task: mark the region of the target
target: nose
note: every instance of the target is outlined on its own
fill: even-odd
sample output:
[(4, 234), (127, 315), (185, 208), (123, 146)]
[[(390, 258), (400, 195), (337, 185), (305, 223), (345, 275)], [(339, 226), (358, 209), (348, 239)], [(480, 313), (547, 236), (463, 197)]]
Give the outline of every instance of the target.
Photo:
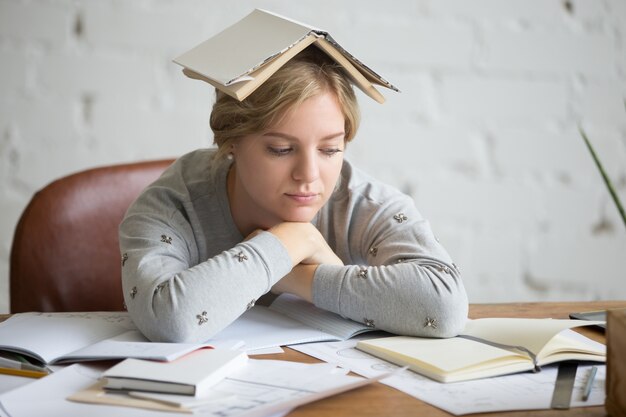
[(316, 152), (301, 152), (300, 157), (295, 160), (295, 165), (293, 168), (292, 175), (293, 179), (300, 182), (309, 183), (313, 182), (319, 178), (319, 163)]

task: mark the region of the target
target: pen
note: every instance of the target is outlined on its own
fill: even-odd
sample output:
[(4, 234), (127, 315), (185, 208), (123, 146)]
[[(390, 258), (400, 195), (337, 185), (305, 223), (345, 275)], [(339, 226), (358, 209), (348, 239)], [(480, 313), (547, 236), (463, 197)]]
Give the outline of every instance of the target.
[(588, 378), (585, 385), (582, 399), (583, 401), (587, 401), (589, 397), (597, 371), (597, 366), (593, 366), (590, 371)]
[(38, 371), (22, 369), (6, 368), (0, 368), (0, 374), (19, 376), (31, 378), (41, 378), (48, 375), (50, 374), (47, 372)]

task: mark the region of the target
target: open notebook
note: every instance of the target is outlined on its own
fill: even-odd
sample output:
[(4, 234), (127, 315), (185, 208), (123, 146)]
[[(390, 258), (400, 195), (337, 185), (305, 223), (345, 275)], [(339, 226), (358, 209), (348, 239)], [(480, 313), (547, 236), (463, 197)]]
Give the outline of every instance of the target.
[(599, 323), (576, 320), (508, 318), (485, 318), (468, 321), (462, 334), (456, 337), (445, 339), (438, 339), (398, 336), (358, 341), (356, 348), (409, 369), (441, 382), (454, 382), (536, 370), (545, 365), (562, 361), (570, 360), (606, 362), (606, 350), (605, 346), (584, 337), (569, 329), (576, 327)]
[(270, 307), (256, 306), (245, 313), (229, 326), (207, 342), (219, 344), (228, 341), (244, 341), (244, 349), (249, 350), (304, 343), (346, 340), (362, 333), (376, 330), (363, 324), (342, 317), (334, 313), (319, 308), (297, 297), (287, 294), (282, 294), (271, 303)]
[(18, 353), (45, 364), (53, 364), (93, 360), (133, 358), (160, 360), (172, 360), (201, 347), (206, 346), (231, 348), (244, 345), (243, 349), (249, 350), (310, 342), (345, 340), (361, 333), (374, 330), (364, 325), (341, 317), (333, 313), (317, 308), (311, 304), (296, 297), (285, 294), (277, 298), (270, 307), (256, 306), (245, 313), (215, 337), (203, 343), (156, 343), (148, 341), (135, 327), (127, 312), (32, 313), (16, 314), (0, 324), (0, 350)]
[(133, 358), (160, 360), (172, 360), (207, 344), (201, 343), (155, 343), (148, 340), (137, 330), (126, 312), (91, 312), (45, 313), (34, 312), (16, 314), (0, 324), (0, 351), (13, 352), (43, 364), (57, 364), (82, 361)]

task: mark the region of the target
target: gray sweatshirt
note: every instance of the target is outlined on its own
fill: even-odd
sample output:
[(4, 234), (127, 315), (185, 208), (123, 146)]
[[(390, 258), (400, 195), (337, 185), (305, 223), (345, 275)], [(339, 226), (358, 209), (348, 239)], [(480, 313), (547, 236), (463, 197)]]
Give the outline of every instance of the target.
[[(282, 243), (270, 232), (263, 232), (244, 242), (231, 216), (226, 185), (229, 162), (222, 162), (212, 168), (214, 150), (201, 149), (182, 156), (142, 193), (129, 209), (120, 227), (123, 290), (126, 306), (137, 327), (151, 340), (178, 342), (207, 340), (231, 323), (291, 270), (291, 260)], [(371, 178), (344, 160), (339, 183), (331, 198), (312, 221), (346, 266), (320, 265), (315, 272), (312, 291), (314, 305), (375, 328), (403, 335), (437, 337), (455, 336), (463, 329), (468, 312), (468, 300), (457, 268), (433, 234), (428, 222), (418, 212), (412, 199), (393, 188)]]

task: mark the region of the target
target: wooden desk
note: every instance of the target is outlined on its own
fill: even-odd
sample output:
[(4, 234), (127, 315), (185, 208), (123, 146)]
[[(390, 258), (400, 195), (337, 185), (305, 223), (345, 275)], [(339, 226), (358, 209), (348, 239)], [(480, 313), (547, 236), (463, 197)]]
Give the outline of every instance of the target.
[[(380, 383), (376, 383), (371, 385), (300, 407), (291, 412), (288, 417), (315, 417), (374, 416), (387, 417), (418, 416), (450, 416), (449, 413), (423, 402), (397, 390)], [(626, 308), (626, 301), (603, 301), (601, 302), (565, 302), (493, 304), (478, 304), (470, 306), (470, 318), (494, 317), (567, 318), (570, 312), (599, 310), (617, 308)], [(553, 410), (521, 411), (502, 413), (472, 414), (472, 416), (492, 417), (496, 415), (504, 415), (513, 417), (530, 416), (536, 417), (559, 416), (607, 416), (604, 406), (573, 408), (569, 410)], [(305, 362), (319, 362), (318, 360), (291, 349), (285, 349), (285, 354), (263, 355), (262, 358), (267, 358)], [(580, 332), (593, 339), (605, 343), (604, 332), (590, 328), (580, 328)]]
[[(297, 408), (290, 413), (288, 417), (333, 417), (356, 416), (374, 417), (435, 416), (451, 416), (448, 413), (383, 384), (376, 383), (371, 385)], [(626, 301), (599, 301), (597, 302), (557, 302), (535, 303), (483, 304), (470, 305), (469, 318), (497, 317), (567, 318), (570, 312), (599, 310), (619, 308), (626, 308)], [(598, 417), (607, 415), (603, 406), (574, 408), (568, 410), (554, 410), (522, 411), (502, 413), (472, 414), (472, 416), (489, 417), (504, 415), (514, 417), (532, 416), (536, 417), (559, 416), (586, 416)], [(259, 358), (289, 360), (310, 363), (319, 362), (319, 360), (287, 348), (283, 354), (263, 355)], [(580, 333), (605, 344), (604, 332), (590, 328), (579, 329)], [(1, 322), (10, 315), (0, 315)]]

